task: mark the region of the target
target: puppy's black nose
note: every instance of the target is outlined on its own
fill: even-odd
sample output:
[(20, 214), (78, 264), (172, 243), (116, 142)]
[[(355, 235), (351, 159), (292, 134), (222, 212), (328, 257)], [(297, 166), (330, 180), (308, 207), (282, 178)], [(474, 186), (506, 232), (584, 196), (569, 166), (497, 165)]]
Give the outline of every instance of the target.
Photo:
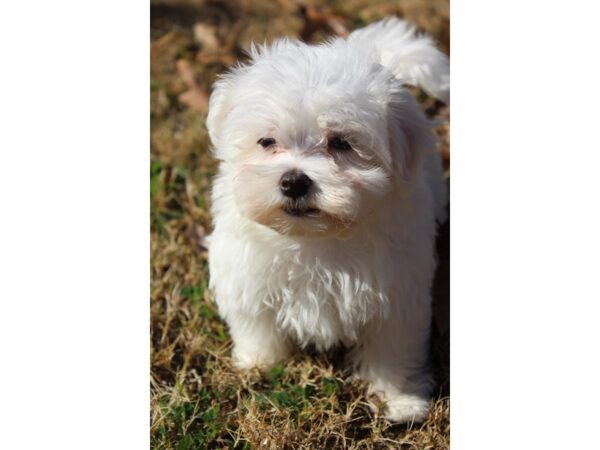
[(283, 195), (296, 199), (307, 194), (312, 182), (312, 180), (305, 174), (299, 170), (293, 169), (284, 173), (280, 180), (280, 188)]

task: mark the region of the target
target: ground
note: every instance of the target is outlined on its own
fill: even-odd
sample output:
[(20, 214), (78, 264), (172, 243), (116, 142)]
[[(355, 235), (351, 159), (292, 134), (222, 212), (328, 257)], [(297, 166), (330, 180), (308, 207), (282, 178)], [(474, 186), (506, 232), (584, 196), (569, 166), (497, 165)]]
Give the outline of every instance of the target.
[[(207, 95), (216, 76), (240, 58), (251, 41), (264, 42), (285, 35), (315, 42), (330, 34), (340, 35), (390, 14), (400, 15), (434, 36), (444, 51), (449, 53), (449, 6), (446, 0), (413, 0), (390, 2), (367, 0), (326, 1), (266, 0), (151, 0), (151, 443), (153, 449), (313, 449), (376, 449), (391, 448), (414, 449), (449, 449), (448, 223), (441, 230), (438, 245), (440, 266), (434, 287), (434, 316), (431, 361), (439, 386), (432, 401), (430, 418), (423, 425), (395, 426), (370, 410), (378, 400), (367, 396), (364, 384), (347, 381), (342, 365), (343, 348), (321, 356), (309, 350), (267, 372), (240, 373), (232, 368), (230, 358), (231, 343), (226, 326), (218, 317), (214, 300), (207, 288), (208, 272), (205, 236), (211, 232), (210, 185), (216, 164), (211, 155), (205, 124)], [(413, 91), (429, 115), (440, 120), (440, 145), (449, 177), (448, 109), (417, 90)]]

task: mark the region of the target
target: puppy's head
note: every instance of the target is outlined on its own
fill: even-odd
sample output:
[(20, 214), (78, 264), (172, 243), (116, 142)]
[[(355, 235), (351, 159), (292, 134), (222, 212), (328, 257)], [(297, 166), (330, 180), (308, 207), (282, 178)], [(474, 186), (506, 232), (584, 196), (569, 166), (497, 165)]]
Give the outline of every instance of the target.
[(359, 226), (375, 219), (386, 206), (384, 202), (394, 190), (407, 187), (415, 179), (425, 152), (433, 146), (433, 136), (428, 122), (414, 100), (391, 71), (381, 65), (367, 51), (350, 47), (345, 40), (338, 39), (316, 47), (283, 39), (269, 48), (251, 49), (251, 63), (236, 68), (215, 84), (207, 122), (216, 157), (223, 162), (225, 175), (232, 186), (236, 205), (242, 215), (284, 234), (310, 236), (348, 235)]

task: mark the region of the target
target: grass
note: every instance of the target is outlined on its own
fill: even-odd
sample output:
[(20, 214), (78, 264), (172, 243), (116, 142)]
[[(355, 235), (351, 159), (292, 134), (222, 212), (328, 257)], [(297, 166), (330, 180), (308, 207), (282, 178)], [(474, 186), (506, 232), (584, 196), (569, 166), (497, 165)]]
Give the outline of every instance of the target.
[[(231, 341), (224, 323), (219, 319), (213, 298), (208, 289), (206, 236), (210, 231), (210, 184), (217, 165), (210, 155), (204, 111), (188, 107), (179, 97), (188, 87), (177, 69), (177, 60), (188, 60), (199, 88), (208, 90), (218, 74), (233, 60), (244, 57), (242, 50), (251, 40), (268, 41), (280, 35), (301, 36), (306, 30), (305, 18), (299, 13), (299, 4), (292, 0), (243, 2), (165, 0), (152, 2), (151, 59), (151, 162), (150, 172), (151, 224), (151, 442), (153, 449), (286, 449), (331, 448), (366, 449), (392, 448), (415, 449), (449, 449), (449, 400), (447, 302), (447, 235), (440, 244), (442, 265), (434, 291), (437, 306), (433, 325), (432, 362), (439, 381), (439, 394), (432, 400), (431, 417), (422, 425), (410, 427), (391, 424), (370, 410), (378, 399), (367, 397), (365, 384), (347, 381), (342, 362), (343, 348), (320, 355), (310, 350), (265, 373), (255, 370), (242, 374), (232, 368), (230, 360)], [(389, 14), (402, 15), (434, 35), (444, 49), (448, 49), (448, 6), (446, 1), (415, 1), (381, 2), (365, 0), (329, 2), (333, 10), (351, 30)], [(198, 22), (212, 24), (220, 48), (210, 54), (193, 35), (193, 25)], [(420, 92), (415, 92), (429, 115), (444, 116), (444, 109)], [(448, 127), (440, 127), (442, 152), (448, 153)], [(309, 37), (317, 41), (327, 32), (317, 28)], [(325, 12), (325, 1), (304, 2)]]

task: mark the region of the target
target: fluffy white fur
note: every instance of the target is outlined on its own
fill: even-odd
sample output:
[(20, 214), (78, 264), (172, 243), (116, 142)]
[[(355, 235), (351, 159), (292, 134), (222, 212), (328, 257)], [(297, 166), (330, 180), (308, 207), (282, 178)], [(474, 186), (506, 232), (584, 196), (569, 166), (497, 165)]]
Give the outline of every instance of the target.
[[(265, 367), (288, 357), (295, 346), (313, 345), (324, 350), (340, 343), (353, 347), (349, 358), (356, 377), (366, 380), (386, 403), (385, 415), (395, 421), (423, 420), (427, 415), (432, 381), (426, 365), (431, 311), (430, 289), (435, 267), (434, 244), (437, 220), (441, 220), (447, 200), (432, 127), (404, 85), (415, 83), (445, 102), (449, 94), (449, 62), (427, 36), (419, 36), (411, 26), (396, 18), (389, 18), (352, 33), (347, 40), (336, 38), (315, 47), (284, 38), (270, 46), (252, 47), (250, 63), (235, 67), (214, 85), (207, 122), (216, 157), (221, 162), (213, 190), (214, 231), (210, 238), (210, 285), (215, 293), (220, 313), (229, 325), (234, 344), (233, 360), (238, 368)], [(314, 182), (300, 206), (308, 211), (304, 216), (293, 216), (282, 210), (287, 200), (279, 189), (281, 175), (292, 168), (302, 171)], [(334, 135), (341, 136), (353, 146), (349, 151), (333, 150), (327, 142)], [(256, 142), (265, 137), (276, 139), (276, 144), (266, 149)]]

